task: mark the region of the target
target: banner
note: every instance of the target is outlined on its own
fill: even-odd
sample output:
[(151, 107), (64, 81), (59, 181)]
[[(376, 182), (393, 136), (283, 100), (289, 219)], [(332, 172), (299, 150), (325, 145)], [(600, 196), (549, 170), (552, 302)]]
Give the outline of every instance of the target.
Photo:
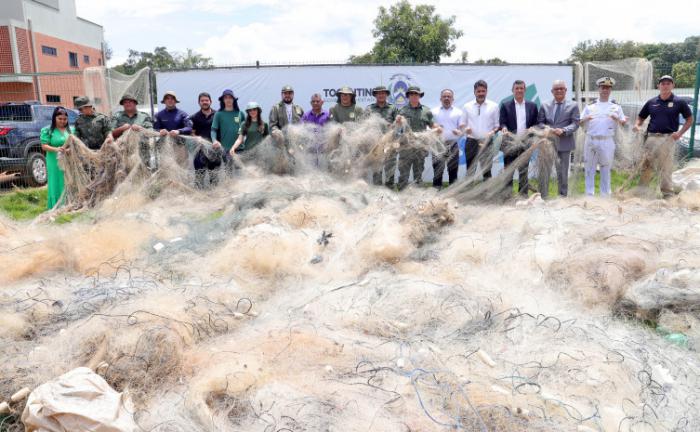
[[(567, 96), (571, 99), (573, 71), (570, 65), (450, 65), (404, 66), (400, 65), (372, 66), (355, 65), (250, 67), (205, 69), (181, 71), (157, 72), (156, 78), (159, 100), (165, 91), (175, 91), (180, 101), (179, 107), (191, 115), (199, 109), (197, 98), (199, 93), (206, 92), (212, 94), (213, 108), (219, 109), (218, 97), (224, 89), (231, 89), (239, 100), (239, 107), (243, 110), (248, 102), (255, 101), (262, 105), (264, 113), (281, 100), (281, 88), (289, 84), (295, 89), (294, 101), (306, 111), (310, 110), (310, 98), (316, 92), (324, 99), (323, 109), (327, 111), (337, 102), (336, 90), (343, 86), (354, 88), (357, 104), (364, 107), (374, 102), (371, 89), (378, 85), (385, 85), (390, 91), (389, 102), (401, 107), (407, 103), (405, 92), (410, 85), (418, 85), (425, 94), (420, 102), (432, 108), (440, 105), (439, 97), (442, 90), (448, 88), (455, 92), (454, 105), (460, 108), (469, 101), (474, 99), (474, 83), (480, 79), (488, 83), (488, 99), (499, 103), (512, 97), (512, 85), (515, 80), (524, 80), (527, 86), (525, 98), (538, 104), (552, 98), (551, 87), (553, 80), (563, 80), (569, 89)], [(423, 176), (425, 181), (432, 181), (432, 164), (427, 159)], [(465, 163), (462, 143), (460, 143), (460, 178), (465, 174)], [(494, 165), (494, 175), (502, 164), (500, 154)]]
[(355, 90), (357, 104), (364, 107), (374, 102), (371, 91), (376, 85), (386, 85), (390, 90), (390, 101), (400, 107), (406, 103), (405, 90), (411, 85), (418, 85), (425, 93), (422, 103), (432, 108), (440, 105), (439, 97), (441, 89), (450, 88), (455, 92), (455, 105), (461, 108), (467, 102), (473, 99), (473, 85), (479, 79), (488, 83), (488, 99), (499, 102), (511, 96), (512, 83), (517, 79), (524, 80), (528, 86), (526, 98), (537, 103), (551, 99), (551, 85), (554, 80), (563, 80), (571, 91), (572, 67), (567, 65), (450, 65), (404, 66), (357, 66), (353, 65), (268, 67), (250, 68), (205, 69), (156, 73), (158, 101), (165, 91), (171, 90), (176, 92), (181, 103), (179, 107), (190, 114), (198, 111), (197, 94), (205, 91), (212, 95), (214, 108), (218, 109), (217, 99), (224, 89), (232, 89), (238, 98), (242, 110), (249, 101), (259, 102), (267, 114), (272, 105), (280, 101), (280, 90), (285, 85), (291, 85), (295, 91), (294, 102), (309, 111), (311, 94), (319, 93), (325, 101), (323, 109), (327, 110), (337, 102), (336, 90), (347, 85)]

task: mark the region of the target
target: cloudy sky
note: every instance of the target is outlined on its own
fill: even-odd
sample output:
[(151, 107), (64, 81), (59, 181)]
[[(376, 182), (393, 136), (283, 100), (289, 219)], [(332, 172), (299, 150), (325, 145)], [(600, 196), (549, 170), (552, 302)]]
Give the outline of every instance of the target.
[[(396, 1), (340, 0), (311, 1), (305, 0), (205, 0), (200, 2), (187, 0), (76, 0), (78, 15), (103, 25), (106, 39), (114, 51), (112, 65), (124, 62), (129, 48), (141, 51), (152, 51), (155, 46), (165, 46), (172, 51), (183, 51), (190, 48), (213, 59), (216, 65), (253, 63), (258, 59), (262, 63), (342, 62), (353, 54), (361, 54), (370, 50), (373, 44), (372, 30), (378, 7), (390, 5)], [(566, 59), (577, 42), (588, 39), (610, 38), (648, 42), (680, 42), (687, 36), (700, 33), (700, 2), (693, 0), (668, 3), (668, 9), (659, 1), (541, 0), (501, 0), (487, 1), (461, 0), (411, 0), (411, 4), (432, 3), (441, 16), (456, 15), (456, 26), (465, 33), (458, 41), (453, 60), (458, 60), (461, 51), (469, 51), (469, 61), (498, 57), (510, 62), (555, 62)]]

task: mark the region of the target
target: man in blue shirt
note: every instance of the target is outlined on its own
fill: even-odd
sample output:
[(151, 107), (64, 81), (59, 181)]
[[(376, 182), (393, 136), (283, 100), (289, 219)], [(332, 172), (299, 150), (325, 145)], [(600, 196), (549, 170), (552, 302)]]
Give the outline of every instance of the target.
[(165, 109), (158, 112), (155, 117), (154, 129), (159, 130), (161, 136), (169, 135), (175, 137), (179, 135), (190, 135), (192, 131), (192, 123), (187, 113), (177, 108), (176, 104), (180, 103), (174, 91), (166, 91), (161, 102), (165, 105)]
[[(678, 98), (672, 93), (674, 86), (674, 79), (667, 74), (658, 79), (659, 96), (653, 98), (646, 102), (639, 113), (633, 131), (638, 132), (646, 118), (651, 117), (645, 134), (644, 149), (644, 158), (642, 164), (639, 185), (648, 187), (655, 170), (658, 174), (660, 179), (660, 188), (664, 198), (669, 198), (674, 194), (671, 176), (673, 167), (675, 148), (675, 143), (692, 125), (692, 113), (686, 101)], [(679, 116), (683, 116), (685, 120), (683, 127), (679, 130)]]

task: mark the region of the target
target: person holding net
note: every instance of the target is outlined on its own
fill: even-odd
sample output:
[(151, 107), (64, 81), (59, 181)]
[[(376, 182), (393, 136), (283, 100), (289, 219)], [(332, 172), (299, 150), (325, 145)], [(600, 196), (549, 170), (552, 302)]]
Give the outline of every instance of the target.
[(138, 98), (126, 92), (121, 98), (119, 102), (123, 109), (117, 112), (112, 116), (110, 126), (112, 130), (112, 136), (115, 140), (128, 130), (131, 129), (138, 132), (144, 129), (153, 129), (153, 121), (149, 115), (138, 110)]
[(230, 152), (232, 157), (237, 151), (246, 154), (256, 147), (270, 133), (268, 124), (262, 120), (262, 110), (260, 106), (257, 102), (249, 102), (246, 107), (246, 121), (242, 128), (239, 129), (239, 135)]
[[(640, 111), (633, 130), (638, 133), (645, 120), (650, 117), (647, 129), (644, 134), (644, 157), (641, 167), (640, 186), (648, 187), (656, 170), (660, 180), (660, 188), (664, 199), (670, 198), (674, 193), (672, 177), (675, 143), (693, 124), (692, 113), (686, 101), (677, 97), (673, 93), (675, 83), (673, 78), (667, 74), (658, 79), (659, 95), (647, 101)], [(685, 123), (679, 132), (679, 116), (684, 116)]]
[(67, 109), (60, 106), (55, 108), (53, 112), (50, 126), (42, 128), (40, 135), (41, 146), (46, 155), (47, 176), (48, 180), (47, 208), (50, 210), (61, 204), (64, 191), (64, 173), (58, 163), (58, 159), (68, 150), (64, 145), (68, 137), (74, 133), (74, 129), (69, 125)]
[[(394, 105), (388, 102), (388, 97), (390, 93), (387, 87), (383, 85), (379, 85), (372, 90), (372, 94), (375, 98), (375, 102), (366, 107), (364, 114), (366, 118), (372, 115), (376, 115), (383, 119), (386, 123), (382, 128), (384, 132), (388, 129), (389, 125), (393, 124), (399, 112), (398, 108)], [(383, 167), (379, 167), (379, 169), (372, 173), (372, 180), (374, 185), (382, 185), (383, 170), (386, 177), (386, 184), (388, 188), (393, 188), (396, 167), (396, 152), (390, 150), (384, 155)]]
[(600, 166), (600, 194), (604, 197), (609, 197), (611, 193), (611, 169), (615, 152), (614, 134), (618, 125), (622, 126), (626, 125), (626, 118), (620, 105), (610, 101), (611, 90), (616, 81), (610, 77), (602, 77), (596, 81), (600, 93), (597, 101), (586, 106), (582, 112), (580, 124), (585, 128), (586, 136), (584, 146), (585, 194), (592, 197), (595, 192), (595, 182), (596, 168)]
[(80, 113), (75, 123), (75, 136), (81, 140), (86, 146), (92, 150), (99, 150), (106, 139), (111, 138), (111, 121), (103, 114), (95, 111), (92, 101), (86, 95), (75, 99), (75, 107)]
[[(462, 110), (463, 114), (459, 127), (466, 132), (465, 155), (467, 163), (467, 177), (475, 177), (479, 180), (491, 178), (491, 170), (493, 159), (497, 154), (489, 146), (494, 135), (499, 130), (499, 105), (495, 102), (487, 99), (488, 85), (485, 80), (477, 80), (473, 86), (475, 98), (464, 105)], [(477, 174), (477, 166), (482, 169)]]
[(356, 105), (356, 97), (353, 89), (347, 86), (345, 86), (337, 91), (337, 103), (329, 110), (330, 120), (341, 124), (347, 122), (354, 122), (362, 119), (363, 109)]

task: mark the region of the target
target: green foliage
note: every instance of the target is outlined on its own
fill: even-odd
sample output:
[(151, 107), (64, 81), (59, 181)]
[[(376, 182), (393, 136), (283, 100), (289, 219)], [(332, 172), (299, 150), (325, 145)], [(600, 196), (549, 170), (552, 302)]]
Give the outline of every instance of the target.
[(674, 78), (676, 86), (682, 88), (691, 88), (695, 86), (696, 76), (696, 63), (686, 62), (679, 62), (674, 64), (672, 68), (672, 75)]
[(495, 58), (487, 59), (489, 60), (480, 59), (475, 62), (475, 64), (481, 64), (498, 65), (507, 64), (507, 62), (497, 57), (493, 57)]
[(375, 27), (372, 35), (377, 39), (373, 48), (369, 53), (350, 57), (349, 63), (439, 63), (441, 55), (450, 56), (457, 48), (453, 42), (464, 34), (454, 27), (455, 17), (441, 18), (439, 14), (435, 14), (435, 7), (431, 5), (416, 5), (414, 9), (407, 0), (403, 0), (388, 9), (380, 6), (378, 15), (374, 21)]
[(19, 190), (0, 195), (0, 210), (11, 218), (17, 220), (27, 220), (32, 219), (47, 210), (47, 188), (42, 188)]
[(153, 69), (179, 69), (208, 68), (213, 66), (211, 58), (203, 56), (188, 48), (185, 53), (170, 52), (164, 47), (156, 47), (153, 52), (141, 52), (130, 49), (128, 58), (123, 64), (115, 66), (114, 69), (125, 74), (132, 74), (145, 67), (150, 67)]

